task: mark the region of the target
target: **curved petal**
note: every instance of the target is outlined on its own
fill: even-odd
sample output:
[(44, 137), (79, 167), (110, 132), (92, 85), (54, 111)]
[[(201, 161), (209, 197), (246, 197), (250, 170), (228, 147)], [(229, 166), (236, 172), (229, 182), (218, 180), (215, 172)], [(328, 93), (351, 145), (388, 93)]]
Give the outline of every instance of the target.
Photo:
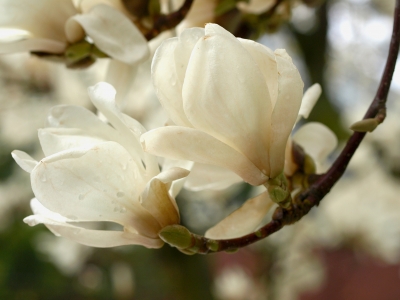
[(0, 38), (0, 54), (14, 53), (18, 52), (39, 51), (56, 54), (63, 53), (66, 47), (66, 43), (54, 40), (49, 39), (37, 38), (28, 37), (19, 35), (21, 36), (14, 36), (11, 42), (9, 37), (7, 40)]
[(143, 190), (145, 185), (139, 173), (138, 168), (127, 151), (120, 145), (114, 142), (105, 142), (88, 149), (76, 148), (47, 157), (40, 162), (31, 173), (31, 180), (33, 192), (44, 206), (53, 211), (73, 220), (86, 221), (109, 221), (118, 223), (128, 228), (133, 228), (140, 234), (155, 238), (160, 228), (158, 223), (140, 204), (138, 200), (140, 194)]
[(73, 17), (84, 29), (87, 34), (98, 48), (113, 58), (128, 64), (135, 65), (149, 58), (150, 52), (146, 40), (140, 31), (136, 27), (124, 14), (113, 8), (104, 4), (100, 4), (95, 6), (88, 12), (82, 15), (77, 15)]
[(39, 129), (38, 134), (41, 146), (45, 156), (49, 156), (68, 149), (79, 147), (90, 147), (103, 142), (105, 140), (95, 137), (88, 136), (86, 132), (76, 128), (46, 128), (44, 129)]
[(301, 117), (307, 119), (316, 103), (318, 100), (322, 92), (322, 88), (321, 88), (320, 84), (316, 83), (307, 89), (303, 96), (298, 116), (298, 120)]
[[(117, 130), (124, 139), (118, 142), (126, 148), (131, 154), (134, 159), (144, 159), (144, 154), (140, 145), (139, 141), (132, 132), (125, 122), (125, 118), (126, 119), (117, 107), (115, 101), (116, 90), (109, 84), (104, 82), (100, 82), (93, 86), (88, 88), (88, 93), (90, 98), (92, 102), (96, 107), (107, 119)], [(138, 164), (141, 169), (140, 164)]]
[(269, 175), (268, 146), (269, 127), (268, 122), (271, 111), (268, 89), (263, 75), (249, 53), (243, 47), (240, 42), (224, 29), (217, 25), (206, 27), (206, 32), (215, 32), (215, 34), (207, 35), (198, 41), (192, 53), (186, 74), (183, 90), (184, 112), (194, 127), (204, 131), (241, 152), (261, 170)]
[(211, 190), (223, 190), (236, 183), (242, 182), (243, 180), (240, 176), (227, 169), (213, 165), (209, 165), (197, 163), (195, 163), (190, 173), (185, 182), (184, 187), (189, 190), (196, 191), (201, 191), (206, 189)]
[(303, 148), (305, 152), (313, 158), (316, 163), (317, 167), (317, 172), (321, 172), (321, 167), (324, 162), (328, 156), (337, 146), (338, 142), (337, 138), (333, 132), (326, 126), (320, 123), (315, 122), (311, 122), (302, 126), (293, 136), (293, 140)]
[(174, 52), (179, 42), (178, 38), (171, 38), (164, 41), (156, 51), (152, 62), (151, 69), (153, 85), (154, 85), (157, 96), (161, 104), (175, 124), (183, 126), (192, 127), (191, 123), (188, 120), (183, 110), (182, 90), (181, 83), (178, 79), (174, 58)]
[(252, 40), (242, 39), (238, 38), (242, 45), (248, 52), (250, 54), (264, 76), (265, 81), (268, 87), (269, 94), (272, 107), (274, 107), (276, 103), (278, 94), (278, 77), (277, 64), (274, 53), (272, 50), (265, 46)]
[(212, 239), (227, 239), (241, 237), (254, 231), (260, 224), (263, 219), (274, 203), (269, 197), (267, 190), (259, 195), (246, 201), (242, 206), (205, 233), (205, 237)]
[(99, 247), (112, 247), (133, 244), (138, 244), (150, 248), (160, 248), (164, 243), (159, 239), (154, 239), (139, 235), (140, 234), (120, 231), (115, 231), (93, 230), (75, 226), (67, 222), (73, 222), (73, 221), (49, 210), (45, 207), (36, 199), (32, 199), (31, 205), (34, 215), (24, 218), (24, 222), (31, 226), (34, 226), (38, 224), (44, 224), (57, 236), (62, 236), (70, 239), (74, 241), (88, 246)]
[(11, 154), (14, 159), (19, 166), (25, 171), (29, 173), (31, 173), (38, 163), (38, 162), (29, 155), (26, 153), (18, 150), (14, 150)]
[(77, 11), (70, 0), (43, 0), (39, 1), (23, 0), (0, 0), (0, 9), (2, 13), (2, 16), (0, 20), (0, 27), (23, 29), (27, 30), (36, 38), (40, 38), (57, 41), (65, 43), (66, 39), (64, 32), (64, 25), (70, 16), (76, 15)]
[(180, 160), (189, 160), (201, 163), (216, 165), (229, 169), (241, 176), (244, 181), (256, 186), (264, 183), (268, 178), (246, 157), (234, 149), (202, 131), (190, 128), (177, 126), (166, 126), (168, 127), (159, 128), (152, 130), (141, 136), (141, 141), (144, 151), (151, 153), (155, 155)]
[(148, 184), (142, 195), (142, 206), (150, 212), (159, 223), (162, 228), (168, 225), (179, 224), (180, 219), (178, 211), (174, 203), (169, 194), (167, 185), (158, 179), (154, 177)]
[(122, 107), (126, 104), (128, 93), (131, 87), (131, 85), (135, 80), (138, 69), (138, 65), (132, 66), (117, 60), (110, 60), (106, 74), (106, 78), (105, 81), (110, 84), (115, 88), (117, 92), (116, 97), (116, 103)]
[(269, 156), (271, 167), (270, 177), (273, 178), (283, 171), (285, 154), (285, 149), (288, 138), (296, 121), (301, 103), (303, 92), (303, 82), (297, 69), (294, 65), (290, 57), (285, 50), (275, 50), (278, 74), (278, 98), (273, 110), (271, 122), (271, 140)]

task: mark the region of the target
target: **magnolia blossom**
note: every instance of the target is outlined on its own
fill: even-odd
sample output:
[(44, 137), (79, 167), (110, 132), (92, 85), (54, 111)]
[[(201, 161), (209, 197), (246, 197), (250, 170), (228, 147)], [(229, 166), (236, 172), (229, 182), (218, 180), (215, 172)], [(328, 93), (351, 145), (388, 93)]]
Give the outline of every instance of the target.
[[(89, 95), (94, 105), (106, 117), (110, 124), (104, 123), (93, 113), (83, 108), (75, 106), (58, 106), (53, 108), (48, 118), (48, 127), (39, 131), (39, 138), (45, 157), (39, 163), (22, 151), (13, 151), (13, 157), (24, 170), (31, 173), (31, 185), (36, 198), (30, 201), (34, 214), (23, 220), (31, 226), (41, 223), (45, 224), (54, 234), (64, 236), (82, 244), (99, 247), (107, 247), (130, 244), (139, 244), (151, 248), (160, 248), (163, 244), (157, 233), (165, 226), (179, 223), (179, 213), (173, 195), (168, 192), (172, 181), (187, 176), (188, 171), (176, 167), (160, 173), (156, 157), (143, 152), (140, 146), (139, 137), (145, 130), (137, 121), (123, 114), (116, 108), (114, 100), (115, 90), (108, 83), (100, 83), (89, 89)], [(123, 230), (99, 230), (89, 227), (93, 225), (106, 225), (111, 223), (122, 225)]]
[[(36, 1), (26, 0), (0, 0), (0, 8), (2, 12), (0, 19), (0, 54), (19, 52), (38, 52), (57, 55), (65, 54), (66, 64), (72, 67), (85, 65), (94, 61), (94, 57), (101, 57), (105, 54), (112, 59), (105, 80), (115, 86), (118, 91), (118, 98), (123, 99), (128, 91), (128, 86), (135, 77), (138, 65), (149, 58), (150, 53), (147, 42), (142, 34), (130, 20), (121, 0), (40, 0)], [(92, 48), (89, 43), (93, 43), (103, 54)], [(82, 44), (78, 44), (82, 41), (86, 41)], [(76, 45), (75, 49), (70, 45)]]
[(233, 171), (245, 181), (255, 186), (263, 184), (269, 179), (279, 175), (283, 170), (286, 144), (293, 126), (297, 118), (302, 98), (303, 83), (299, 73), (285, 50), (279, 49), (274, 52), (265, 46), (250, 40), (238, 39), (217, 24), (207, 24), (205, 29), (197, 28), (187, 29), (178, 37), (166, 40), (156, 51), (152, 65), (153, 81), (159, 100), (176, 126), (169, 126), (153, 130), (143, 135), (141, 140), (143, 148), (150, 153), (174, 159), (178, 159), (219, 166)]
[(30, 51), (36, 51), (54, 54), (63, 54), (68, 45), (78, 42), (88, 36), (99, 49), (111, 57), (127, 64), (133, 64), (147, 58), (149, 54), (146, 40), (141, 33), (133, 24), (124, 13), (124, 9), (121, 1), (115, 0), (42, 0), (38, 1), (22, 0), (0, 0), (2, 15), (0, 19), (0, 53), (8, 53)]

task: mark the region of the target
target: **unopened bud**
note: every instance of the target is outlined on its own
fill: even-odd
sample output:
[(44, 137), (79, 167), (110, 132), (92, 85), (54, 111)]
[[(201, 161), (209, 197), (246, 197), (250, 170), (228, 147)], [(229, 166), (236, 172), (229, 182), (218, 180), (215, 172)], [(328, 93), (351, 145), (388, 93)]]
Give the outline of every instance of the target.
[(165, 242), (171, 245), (180, 249), (185, 249), (191, 247), (193, 243), (193, 238), (191, 233), (186, 227), (179, 225), (171, 225), (163, 228), (159, 233), (159, 237)]
[(372, 132), (380, 123), (377, 119), (373, 118), (368, 118), (370, 119), (366, 119), (356, 122), (350, 126), (350, 129), (357, 132)]

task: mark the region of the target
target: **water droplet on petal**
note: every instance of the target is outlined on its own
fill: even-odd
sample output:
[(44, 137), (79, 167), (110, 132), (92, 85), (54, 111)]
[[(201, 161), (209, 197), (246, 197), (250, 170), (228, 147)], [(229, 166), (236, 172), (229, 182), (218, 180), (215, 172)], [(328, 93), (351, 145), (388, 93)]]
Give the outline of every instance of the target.
[(116, 193), (117, 197), (119, 197), (120, 198), (124, 196), (125, 195), (124, 192), (120, 192), (122, 191), (118, 192), (117, 191), (117, 195)]
[(126, 208), (125, 207), (121, 207), (120, 212), (121, 213), (125, 213), (126, 212)]
[(85, 195), (83, 194), (79, 194), (78, 198), (79, 200), (83, 200), (85, 197)]

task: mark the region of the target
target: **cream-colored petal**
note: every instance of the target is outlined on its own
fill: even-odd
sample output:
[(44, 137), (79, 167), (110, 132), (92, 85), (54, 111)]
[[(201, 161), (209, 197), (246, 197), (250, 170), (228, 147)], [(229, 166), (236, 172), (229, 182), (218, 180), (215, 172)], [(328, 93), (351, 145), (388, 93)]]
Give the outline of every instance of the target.
[(11, 154), (14, 159), (19, 166), (25, 171), (29, 173), (31, 173), (34, 168), (39, 163), (29, 155), (26, 153), (18, 150), (14, 150)]
[(136, 233), (117, 231), (91, 230), (73, 225), (73, 221), (49, 210), (45, 207), (36, 199), (32, 199), (31, 205), (34, 215), (24, 218), (24, 222), (31, 226), (34, 226), (38, 224), (44, 224), (56, 235), (65, 237), (82, 244), (95, 247), (110, 247), (133, 244), (138, 244), (150, 248), (160, 248), (163, 244), (160, 239), (154, 239), (143, 236)]
[(65, 34), (68, 41), (70, 44), (76, 43), (84, 39), (86, 35), (84, 30), (82, 26), (73, 18), (75, 17), (70, 17), (65, 24)]
[(96, 137), (88, 136), (87, 133), (80, 129), (74, 128), (47, 128), (39, 130), (38, 134), (41, 146), (45, 156), (49, 156), (68, 149), (80, 147), (90, 147), (100, 143), (104, 142), (105, 140)]
[(63, 53), (66, 47), (66, 43), (54, 40), (48, 39), (36, 38), (19, 35), (12, 37), (8, 36), (5, 40), (0, 37), (0, 54), (14, 53), (18, 52), (39, 51), (50, 53), (58, 54)]
[(294, 65), (290, 57), (285, 50), (281, 49), (275, 51), (278, 74), (278, 98), (273, 110), (271, 122), (271, 142), (269, 156), (271, 167), (271, 177), (273, 178), (283, 171), (284, 165), (286, 143), (294, 125), (300, 108), (303, 92), (303, 82), (297, 69)]
[(115, 101), (116, 90), (109, 84), (104, 82), (100, 82), (94, 86), (88, 88), (88, 93), (90, 98), (92, 102), (96, 107), (107, 119), (113, 126), (123, 137), (123, 141), (119, 141), (128, 151), (132, 156), (138, 163), (140, 166), (139, 159), (144, 159), (144, 154), (140, 145), (139, 140), (135, 136), (130, 129), (125, 123), (125, 119), (126, 119), (117, 107)]
[(181, 83), (178, 79), (178, 75), (176, 71), (175, 60), (175, 50), (179, 42), (178, 38), (171, 38), (166, 40), (165, 40), (157, 50), (152, 61), (151, 71), (153, 84), (158, 98), (161, 104), (174, 123), (178, 125), (192, 127), (191, 123), (188, 120), (183, 110), (182, 90)]
[(213, 34), (199, 40), (194, 49), (190, 58), (183, 87), (183, 101), (185, 114), (194, 127), (204, 131), (244, 154), (251, 161), (265, 174), (269, 174), (268, 145), (268, 122), (271, 111), (271, 104), (268, 100), (268, 89), (263, 75), (249, 53), (243, 47), (240, 42), (229, 33), (220, 34), (226, 30), (217, 25), (211, 26), (207, 25), (206, 30)]
[(33, 192), (43, 205), (52, 211), (60, 214), (72, 220), (87, 221), (109, 221), (118, 223), (128, 228), (134, 228), (140, 234), (155, 238), (160, 228), (157, 221), (139, 204), (138, 198), (145, 186), (137, 166), (127, 151), (120, 145), (114, 142), (106, 142), (87, 149), (76, 148), (47, 157), (40, 162), (31, 173), (31, 180)]
[(333, 151), (337, 146), (338, 142), (337, 138), (333, 132), (326, 126), (321, 123), (314, 122), (310, 122), (302, 126), (293, 136), (293, 140), (303, 148), (305, 152), (313, 158), (316, 163), (317, 167), (317, 172), (321, 172), (321, 168), (326, 159)]
[(35, 38), (52, 40), (65, 43), (66, 39), (64, 32), (64, 25), (70, 16), (76, 15), (77, 11), (70, 0), (43, 0), (39, 1), (23, 0), (0, 0), (0, 9), (2, 16), (0, 20), (0, 27), (7, 28), (24, 29), (30, 32)]
[(182, 91), (182, 88), (186, 72), (187, 66), (189, 62), (192, 51), (196, 44), (200, 38), (204, 37), (205, 33), (204, 28), (190, 28), (181, 33), (178, 39), (178, 42), (174, 51), (175, 68), (178, 81), (177, 84), (179, 89)]
[(175, 201), (171, 199), (169, 194), (167, 185), (156, 178), (153, 178), (148, 184), (145, 190), (142, 195), (142, 206), (150, 212), (153, 216), (159, 223), (162, 228), (168, 225), (179, 224), (180, 219), (178, 211), (174, 203)]
[(165, 243), (160, 239), (155, 238), (151, 238), (138, 234), (129, 232), (117, 231), (93, 230), (82, 228), (74, 228), (63, 226), (48, 225), (47, 227), (59, 235), (67, 238), (81, 244), (93, 247), (105, 248), (126, 245), (141, 245), (148, 248), (161, 248)]
[(225, 144), (204, 132), (191, 128), (176, 126), (168, 126), (161, 128), (155, 129), (144, 134), (141, 138), (142, 146), (145, 151), (156, 155), (178, 160), (188, 160), (208, 164), (217, 165), (231, 170), (243, 178), (243, 180), (253, 185), (262, 185), (268, 178), (246, 157), (231, 147)]
[(127, 64), (135, 65), (149, 58), (150, 52), (147, 43), (147, 41), (142, 34), (130, 20), (121, 12), (107, 5), (100, 4), (95, 6), (88, 12), (84, 14), (75, 16), (74, 18), (84, 29), (87, 34), (98, 48), (111, 57)]
[(205, 233), (205, 237), (212, 239), (227, 239), (241, 237), (254, 231), (258, 227), (263, 219), (274, 203), (270, 200), (267, 190), (259, 195), (246, 201), (242, 206)]
[(238, 39), (242, 45), (249, 53), (252, 57), (262, 73), (264, 75), (265, 81), (268, 87), (269, 95), (266, 100), (266, 102), (268, 98), (274, 108), (276, 103), (278, 94), (278, 76), (277, 65), (274, 52), (266, 46), (251, 40), (243, 39)]
[(212, 190), (222, 190), (227, 188), (232, 185), (243, 181), (243, 179), (235, 173), (230, 170), (220, 167), (214, 165), (210, 165), (195, 163), (190, 173), (185, 182), (184, 186), (185, 188), (193, 191)]
[(115, 88), (117, 92), (116, 97), (116, 101), (120, 107), (124, 107), (129, 100), (127, 97), (132, 84), (136, 77), (138, 69), (138, 65), (133, 66), (117, 60), (110, 60), (106, 74), (105, 82), (109, 83)]
[(298, 116), (298, 120), (301, 117), (307, 119), (316, 103), (318, 100), (322, 92), (322, 88), (321, 88), (320, 84), (316, 83), (307, 89), (303, 96)]

